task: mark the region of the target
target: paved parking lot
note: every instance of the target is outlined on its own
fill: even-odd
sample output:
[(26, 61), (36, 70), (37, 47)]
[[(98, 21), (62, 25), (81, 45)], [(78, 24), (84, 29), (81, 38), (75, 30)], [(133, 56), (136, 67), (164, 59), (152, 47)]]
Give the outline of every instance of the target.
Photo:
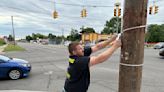
[[(32, 70), (29, 77), (23, 79), (17, 80), (0, 80), (0, 90), (24, 90), (39, 91), (60, 92), (63, 87), (65, 78), (65, 74), (68, 62), (67, 60), (68, 58), (67, 48), (63, 46), (51, 46), (34, 44), (20, 43), (20, 45), (27, 49), (25, 50), (27, 51), (19, 52), (12, 52), (6, 53), (6, 55), (11, 57), (15, 57), (27, 60), (32, 64)], [(120, 50), (119, 50), (107, 61), (99, 65), (95, 66), (91, 68), (91, 83), (88, 92), (117, 92), (118, 90), (118, 76), (119, 70), (119, 56)], [(143, 70), (142, 87), (141, 92), (164, 92), (164, 80), (163, 82), (164, 75), (163, 70), (164, 72), (164, 58), (159, 56), (158, 54), (158, 50), (155, 50), (151, 48), (146, 48), (145, 51), (144, 66)], [(103, 51), (103, 50), (99, 52), (93, 55), (95, 55)]]

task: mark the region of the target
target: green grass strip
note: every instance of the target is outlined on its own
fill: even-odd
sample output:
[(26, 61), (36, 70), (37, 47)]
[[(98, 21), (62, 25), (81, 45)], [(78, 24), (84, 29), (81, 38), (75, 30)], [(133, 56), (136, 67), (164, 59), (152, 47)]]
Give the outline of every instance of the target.
[(10, 44), (4, 48), (5, 53), (6, 52), (13, 51), (25, 51), (25, 49), (17, 45), (14, 45)]

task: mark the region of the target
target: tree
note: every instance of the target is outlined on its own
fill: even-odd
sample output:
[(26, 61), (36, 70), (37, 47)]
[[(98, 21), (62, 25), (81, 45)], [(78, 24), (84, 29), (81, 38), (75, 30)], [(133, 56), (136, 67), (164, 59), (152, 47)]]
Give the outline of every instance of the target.
[(26, 39), (29, 43), (31, 39), (32, 41), (33, 39), (29, 34), (27, 37), (26, 35)]
[[(120, 33), (121, 27), (121, 18), (117, 17), (112, 17), (114, 18), (110, 19), (110, 21), (106, 21), (105, 27), (104, 28), (102, 32), (101, 33), (101, 34), (105, 34), (116, 33), (117, 31), (117, 24), (118, 26), (118, 33)], [(117, 21), (118, 19), (118, 23)]]
[(35, 40), (37, 39), (37, 35), (34, 33), (32, 33), (32, 39)]
[(8, 41), (14, 41), (14, 39), (12, 35), (9, 35), (8, 37)]
[(78, 34), (78, 30), (74, 29), (71, 29), (70, 35), (67, 36), (67, 40), (74, 41), (79, 41), (81, 37), (79, 33)]
[(80, 33), (95, 33), (95, 30), (92, 28), (88, 27), (86, 28), (82, 27), (81, 29), (80, 27), (81, 31)]
[(149, 25), (148, 28), (148, 32), (146, 34), (146, 39), (145, 37), (146, 42), (164, 42), (164, 23), (163, 25), (151, 24), (153, 25)]
[(51, 40), (56, 38), (56, 35), (54, 35), (51, 33), (49, 33), (48, 36), (49, 40), (50, 38)]
[(32, 34), (32, 38), (33, 40), (37, 40), (38, 38), (43, 39), (49, 38), (48, 37), (42, 34), (38, 33), (37, 34), (33, 33)]

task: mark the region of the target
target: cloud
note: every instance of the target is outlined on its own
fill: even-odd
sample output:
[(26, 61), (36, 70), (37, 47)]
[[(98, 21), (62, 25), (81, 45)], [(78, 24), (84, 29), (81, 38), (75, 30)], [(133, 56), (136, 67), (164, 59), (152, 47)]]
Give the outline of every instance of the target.
[[(61, 35), (63, 29), (66, 35), (70, 33), (71, 29), (71, 28), (80, 29), (80, 27), (84, 26), (89, 27), (93, 27), (96, 31), (100, 33), (100, 32), (103, 28), (106, 21), (106, 20), (110, 20), (113, 16), (113, 8), (115, 1), (109, 0), (91, 0), (87, 1), (83, 0), (55, 0), (56, 4), (54, 6), (54, 1), (52, 0), (5, 0), (1, 0), (0, 5), (0, 29), (4, 30), (0, 30), (0, 34), (6, 35), (11, 34), (11, 17), (9, 16), (14, 16), (14, 26), (16, 33), (17, 37), (23, 37), (27, 34), (38, 33), (42, 33), (47, 34), (51, 32), (57, 35)], [(163, 18), (164, 12), (164, 8), (162, 5), (164, 4), (164, 0), (160, 0), (155, 4), (159, 5), (159, 13), (155, 15), (148, 15), (148, 19), (147, 23), (149, 24), (154, 23), (160, 24), (164, 22), (164, 16)], [(81, 6), (72, 6), (76, 4), (80, 5), (105, 6), (111, 6), (109, 7), (87, 7), (83, 6), (87, 9), (87, 14), (88, 14), (87, 18), (81, 18), (80, 15), (80, 11), (84, 8)], [(58, 12), (59, 16), (56, 20), (52, 18), (52, 13), (55, 9)], [(152, 4), (154, 0), (149, 0), (149, 6), (152, 5)], [(121, 7), (123, 7), (124, 3), (123, 4), (124, 0), (121, 0)], [(74, 4), (71, 6), (67, 4), (69, 4)]]

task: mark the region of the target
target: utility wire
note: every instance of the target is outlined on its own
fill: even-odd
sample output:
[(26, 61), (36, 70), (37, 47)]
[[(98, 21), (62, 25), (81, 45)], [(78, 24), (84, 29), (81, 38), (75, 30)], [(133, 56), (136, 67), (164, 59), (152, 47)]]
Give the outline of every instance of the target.
[[(63, 3), (57, 3), (53, 1), (49, 1), (41, 0), (39, 1), (51, 2), (57, 4), (65, 5), (70, 6), (85, 7), (83, 6), (88, 7), (95, 7), (93, 8), (100, 7), (114, 7), (114, 5), (109, 5), (111, 6), (107, 5), (87, 5), (77, 4)], [(153, 3), (153, 2), (157, 3), (162, 1), (164, 0), (155, 0), (157, 1), (154, 0), (149, 2), (149, 3)]]
[(39, 1), (51, 2), (57, 4), (65, 5), (69, 6), (73, 6), (84, 7), (84, 6), (87, 7), (114, 7), (114, 5), (109, 6), (107, 5), (88, 5), (76, 4), (63, 3), (57, 3), (53, 1), (50, 1), (46, 0), (48, 1), (42, 0)]

